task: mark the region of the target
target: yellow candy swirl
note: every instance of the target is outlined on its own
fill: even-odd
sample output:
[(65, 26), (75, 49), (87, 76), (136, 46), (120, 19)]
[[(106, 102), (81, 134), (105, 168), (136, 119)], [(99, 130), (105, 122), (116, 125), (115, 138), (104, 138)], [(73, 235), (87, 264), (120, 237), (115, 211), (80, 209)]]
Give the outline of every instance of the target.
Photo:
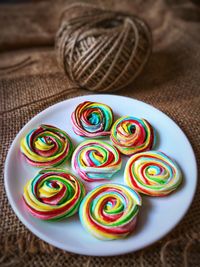
[(141, 198), (137, 192), (126, 186), (118, 184), (105, 184), (97, 187), (87, 194), (80, 205), (79, 214), (81, 222), (84, 228), (97, 238), (105, 240), (124, 238), (134, 230), (136, 224), (136, 220), (140, 204), (141, 206)]
[(161, 152), (157, 151), (149, 151), (147, 152), (143, 152), (132, 156), (128, 161), (125, 168), (124, 177), (125, 183), (130, 187), (141, 193), (152, 196), (163, 196), (167, 195), (177, 188), (180, 184), (182, 180), (182, 175), (180, 169), (176, 163), (165, 154)]
[(70, 138), (67, 133), (60, 129), (50, 125), (44, 125), (44, 124), (35, 129), (34, 129), (27, 134), (21, 141), (21, 145), (20, 147), (21, 151), (26, 158), (29, 163), (33, 165), (38, 167), (53, 166), (57, 166), (68, 159), (72, 155), (73, 146)]
[(96, 140), (87, 140), (89, 141), (82, 142), (76, 149), (73, 154), (72, 159), (72, 166), (75, 171), (86, 181), (91, 182), (106, 179), (110, 179), (115, 173), (121, 169), (122, 160), (119, 153), (116, 148), (109, 144), (105, 142)]
[(26, 207), (31, 214), (36, 217), (43, 220), (49, 220), (53, 221), (62, 219), (63, 218), (71, 216), (78, 211), (79, 205), (85, 194), (85, 189), (82, 183), (74, 176), (70, 173), (65, 170), (61, 169), (51, 168), (53, 169), (44, 169), (39, 172), (33, 179), (28, 182), (24, 188), (24, 193), (23, 197)]

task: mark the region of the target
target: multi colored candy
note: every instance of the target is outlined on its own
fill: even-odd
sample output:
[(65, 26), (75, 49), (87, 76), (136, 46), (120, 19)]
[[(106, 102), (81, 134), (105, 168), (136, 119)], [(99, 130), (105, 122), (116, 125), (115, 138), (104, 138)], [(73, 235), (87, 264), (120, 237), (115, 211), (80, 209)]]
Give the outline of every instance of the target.
[(91, 138), (98, 137), (102, 137), (110, 134), (110, 129), (112, 125), (113, 121), (113, 114), (112, 109), (108, 106), (104, 104), (96, 102), (85, 101), (77, 106), (71, 117), (73, 125), (73, 129), (76, 134), (82, 136)]
[(144, 119), (139, 119), (135, 117), (127, 116), (126, 116), (119, 118), (113, 125), (111, 131), (111, 140), (115, 146), (119, 149), (120, 152), (126, 155), (131, 155), (140, 152), (144, 151), (149, 150), (152, 148), (154, 141), (154, 132), (152, 127), (148, 121)]
[(50, 125), (44, 125), (44, 124), (35, 129), (34, 129), (27, 134), (21, 141), (21, 145), (20, 147), (21, 151), (24, 155), (29, 163), (35, 166), (41, 167), (50, 166), (57, 166), (66, 160), (71, 156), (73, 150), (73, 146), (70, 138), (67, 133), (60, 129)]
[(147, 152), (143, 152), (132, 156), (128, 161), (125, 168), (124, 177), (125, 183), (130, 187), (141, 193), (152, 196), (163, 196), (167, 195), (177, 188), (180, 184), (182, 180), (182, 175), (180, 170), (177, 164), (165, 154), (161, 152), (157, 151), (149, 151)]
[(132, 232), (135, 228), (137, 215), (139, 210), (139, 206), (141, 206), (141, 198), (137, 192), (126, 186), (117, 184), (105, 184), (97, 187), (87, 194), (81, 203), (79, 211), (80, 219), (82, 224), (86, 230), (96, 237), (100, 239), (107, 240), (123, 238)]
[(61, 169), (52, 168), (50, 169), (44, 169), (39, 172), (35, 177), (28, 182), (24, 188), (24, 193), (23, 198), (26, 206), (29, 212), (34, 216), (40, 219), (45, 220), (55, 221), (63, 218), (71, 216), (76, 213), (79, 207), (80, 203), (83, 198), (85, 194), (85, 189), (82, 183), (73, 175), (65, 170)]
[(72, 159), (72, 166), (75, 171), (85, 180), (89, 182), (96, 181), (104, 179), (110, 179), (115, 173), (121, 169), (122, 160), (119, 153), (116, 148), (109, 144), (105, 142), (96, 140), (89, 140), (81, 143), (76, 149), (73, 154)]

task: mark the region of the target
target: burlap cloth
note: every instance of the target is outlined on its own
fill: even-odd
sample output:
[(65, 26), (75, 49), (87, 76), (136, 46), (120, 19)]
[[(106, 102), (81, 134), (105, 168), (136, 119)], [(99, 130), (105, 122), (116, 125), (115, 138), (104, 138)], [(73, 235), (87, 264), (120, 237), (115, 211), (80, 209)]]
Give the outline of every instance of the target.
[[(0, 127), (0, 163), (1, 167), (0, 192), (0, 266), (94, 266), (200, 266), (200, 190), (198, 186), (195, 199), (188, 213), (179, 225), (167, 236), (152, 246), (134, 253), (122, 256), (104, 258), (80, 256), (59, 250), (47, 244), (31, 234), (19, 221), (9, 206), (5, 193), (3, 181), (3, 166), (8, 149), (17, 132), (35, 115), (49, 106), (65, 99), (90, 93), (85, 90), (79, 89), (69, 82), (57, 65), (54, 50), (54, 35), (59, 23), (59, 17), (62, 10), (70, 1), (29, 1), (29, 3), (0, 6), (0, 110), (1, 114)], [(200, 155), (200, 131), (199, 127), (200, 119), (200, 25), (199, 1), (165, 1), (154, 0), (144, 1), (140, 0), (130, 1), (114, 0), (116, 1), (98, 0), (96, 4), (118, 10), (128, 11), (137, 14), (146, 19), (152, 28), (154, 43), (153, 53), (149, 62), (142, 74), (134, 84), (116, 93), (132, 97), (149, 103), (163, 111), (176, 121), (190, 139), (197, 157)]]

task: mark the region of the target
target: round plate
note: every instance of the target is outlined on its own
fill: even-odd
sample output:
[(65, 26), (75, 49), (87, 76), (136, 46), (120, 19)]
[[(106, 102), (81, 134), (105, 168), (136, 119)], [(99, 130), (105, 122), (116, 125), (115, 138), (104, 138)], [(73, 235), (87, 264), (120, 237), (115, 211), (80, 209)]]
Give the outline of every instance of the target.
[[(9, 201), (14, 211), (23, 224), (32, 232), (37, 236), (47, 242), (57, 247), (68, 251), (87, 255), (104, 256), (121, 254), (131, 252), (145, 247), (160, 239), (170, 231), (181, 219), (185, 214), (191, 204), (195, 191), (197, 180), (197, 168), (194, 153), (190, 144), (184, 133), (170, 118), (160, 111), (153, 107), (140, 101), (125, 97), (113, 95), (88, 95), (67, 100), (54, 105), (41, 112), (27, 123), (18, 134), (10, 147), (5, 164), (5, 187)], [(156, 130), (157, 138), (157, 143), (154, 149), (158, 149), (166, 153), (178, 163), (182, 170), (184, 178), (183, 182), (179, 189), (168, 196), (162, 198), (142, 196), (143, 204), (140, 210), (137, 226), (135, 232), (125, 239), (110, 241), (101, 241), (95, 238), (85, 231), (81, 224), (77, 215), (71, 217), (58, 222), (46, 222), (33, 217), (27, 212), (23, 204), (22, 199), (23, 189), (26, 182), (35, 176), (39, 169), (28, 164), (21, 155), (20, 150), (20, 140), (32, 129), (43, 123), (54, 125), (66, 131), (71, 137), (75, 146), (85, 139), (78, 136), (73, 132), (70, 118), (71, 114), (77, 105), (85, 100), (101, 102), (110, 106), (114, 110), (115, 119), (120, 116), (129, 115), (147, 119)], [(123, 163), (122, 170), (114, 176), (111, 182), (116, 183), (123, 183), (123, 170), (128, 157), (123, 157)], [(89, 189), (103, 182), (99, 183), (89, 183)], [(70, 169), (70, 162), (65, 166)], [(109, 138), (104, 138), (104, 140), (109, 140)]]

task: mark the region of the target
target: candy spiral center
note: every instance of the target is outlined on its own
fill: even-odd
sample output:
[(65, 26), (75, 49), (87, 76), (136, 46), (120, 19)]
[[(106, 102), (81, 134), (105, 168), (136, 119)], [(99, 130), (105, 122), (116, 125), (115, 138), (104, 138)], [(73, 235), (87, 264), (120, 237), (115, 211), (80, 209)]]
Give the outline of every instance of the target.
[[(87, 147), (80, 152), (80, 157), (82, 160), (82, 166), (94, 167), (97, 166), (99, 167), (105, 165), (109, 164), (113, 159), (114, 157), (115, 156), (111, 153), (110, 157), (108, 157), (108, 150), (105, 149), (105, 148), (98, 145), (94, 146), (96, 147), (90, 149), (89, 151)], [(109, 159), (109, 162), (108, 161)]]
[(99, 123), (100, 123), (102, 119), (102, 115), (100, 110), (98, 108), (97, 110), (91, 109), (87, 118), (91, 126), (92, 125), (99, 125)]

